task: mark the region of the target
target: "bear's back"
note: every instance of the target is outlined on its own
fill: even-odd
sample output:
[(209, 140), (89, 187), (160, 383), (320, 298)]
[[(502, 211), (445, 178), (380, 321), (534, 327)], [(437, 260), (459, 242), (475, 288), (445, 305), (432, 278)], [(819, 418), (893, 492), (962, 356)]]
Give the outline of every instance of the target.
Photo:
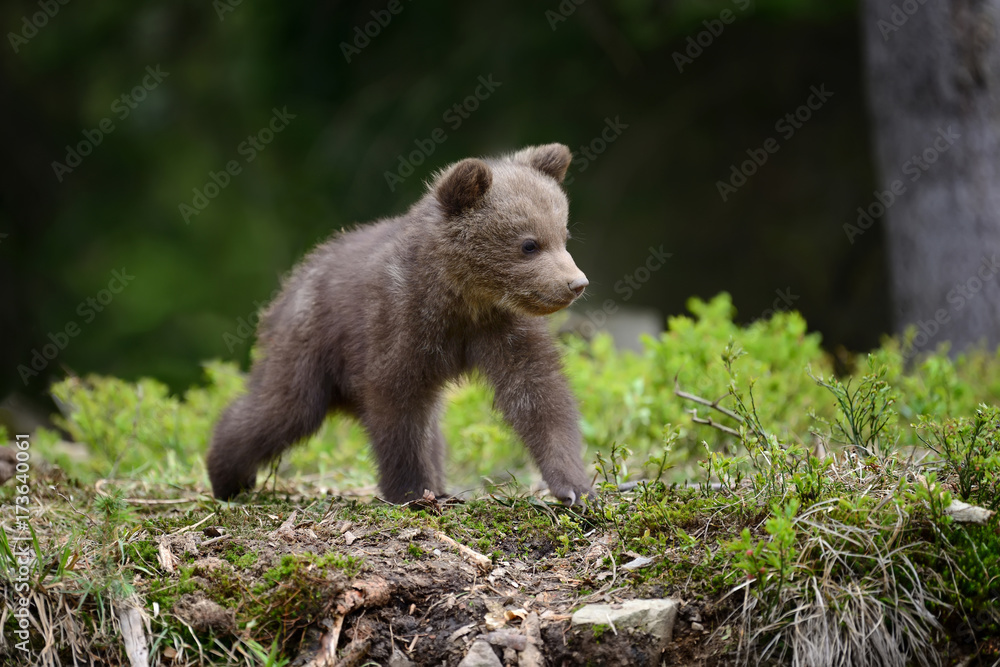
[(372, 292), (384, 278), (384, 268), (398, 252), (399, 240), (404, 230), (404, 219), (394, 218), (363, 225), (350, 231), (338, 233), (314, 249), (295, 269), (285, 281), (282, 290), (261, 318), (259, 337), (266, 343), (266, 339), (291, 334), (297, 337), (332, 337), (356, 336), (362, 333), (366, 305)]

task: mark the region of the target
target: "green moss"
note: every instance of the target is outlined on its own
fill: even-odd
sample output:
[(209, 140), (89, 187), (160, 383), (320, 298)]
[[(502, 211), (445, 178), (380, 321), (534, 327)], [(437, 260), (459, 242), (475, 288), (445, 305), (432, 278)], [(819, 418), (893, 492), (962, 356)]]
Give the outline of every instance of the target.
[(194, 567), (181, 567), (178, 572), (178, 580), (159, 586), (154, 585), (145, 591), (145, 598), (148, 606), (156, 602), (163, 611), (172, 609), (177, 599), (183, 595), (196, 592), (201, 588), (193, 579)]
[(146, 568), (158, 568), (158, 544), (152, 540), (141, 540), (128, 543), (125, 547), (126, 558), (130, 561)]
[(331, 571), (337, 571), (346, 578), (355, 578), (362, 570), (362, 561), (358, 558), (332, 551), (321, 555), (310, 553), (283, 556), (277, 566), (271, 568), (264, 572), (254, 590), (261, 593), (287, 582), (326, 576)]
[(237, 558), (233, 563), (234, 567), (241, 569), (250, 569), (257, 561), (259, 556), (255, 553), (247, 553)]
[[(442, 516), (439, 521), (441, 530), (484, 554), (499, 553), (504, 557), (531, 558), (550, 552), (560, 545), (566, 547), (582, 535), (582, 527), (561, 508), (552, 509), (542, 506), (532, 499), (513, 499), (504, 505), (488, 499), (472, 501)], [(556, 511), (561, 512), (560, 518), (552, 519)]]
[(956, 595), (951, 601), (964, 617), (964, 621), (972, 625), (985, 636), (990, 633), (995, 636), (1000, 629), (1000, 579), (997, 575), (1000, 570), (1000, 515), (995, 515), (988, 525), (955, 525), (946, 531), (946, 539), (954, 549), (949, 553), (964, 576), (958, 579)]
[(203, 577), (207, 579), (209, 583), (206, 593), (214, 601), (225, 607), (237, 607), (242, 601), (247, 587), (238, 574), (224, 567), (218, 567), (210, 571), (202, 573)]
[(269, 638), (277, 638), (283, 646), (294, 640), (307, 627), (314, 624), (327, 614), (350, 579), (358, 575), (363, 567), (358, 558), (332, 552), (321, 555), (309, 553), (283, 556), (277, 565), (264, 572), (259, 582), (252, 586), (250, 597), (238, 616), (242, 626), (254, 626), (256, 633)]
[(223, 559), (233, 565), (236, 570), (245, 570), (250, 568), (255, 565), (259, 557), (257, 553), (253, 551), (248, 551), (243, 544), (238, 542), (229, 545), (222, 554)]

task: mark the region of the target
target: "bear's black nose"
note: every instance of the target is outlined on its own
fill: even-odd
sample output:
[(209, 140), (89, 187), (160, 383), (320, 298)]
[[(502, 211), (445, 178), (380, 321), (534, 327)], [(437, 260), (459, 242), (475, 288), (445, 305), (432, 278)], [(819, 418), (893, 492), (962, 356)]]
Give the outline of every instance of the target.
[(589, 282), (585, 276), (581, 276), (568, 284), (569, 289), (578, 297), (583, 293), (585, 289), (589, 284)]

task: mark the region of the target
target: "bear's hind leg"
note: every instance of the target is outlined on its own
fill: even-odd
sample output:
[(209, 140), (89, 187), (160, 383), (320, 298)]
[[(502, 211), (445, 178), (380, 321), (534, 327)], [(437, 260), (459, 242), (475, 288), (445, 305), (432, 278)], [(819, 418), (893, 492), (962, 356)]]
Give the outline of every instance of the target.
[(266, 358), (260, 361), (251, 378), (249, 392), (238, 399), (226, 409), (216, 425), (207, 461), (207, 466), (215, 497), (228, 500), (240, 492), (255, 487), (257, 469), (263, 464), (274, 459), (296, 442), (313, 433), (320, 427), (330, 407), (331, 386), (319, 363), (307, 357), (284, 363), (277, 359)]

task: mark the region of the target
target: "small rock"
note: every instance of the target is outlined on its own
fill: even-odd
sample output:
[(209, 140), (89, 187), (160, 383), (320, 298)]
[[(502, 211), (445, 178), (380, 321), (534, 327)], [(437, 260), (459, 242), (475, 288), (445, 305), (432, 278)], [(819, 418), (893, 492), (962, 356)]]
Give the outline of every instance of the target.
[(503, 648), (503, 661), (505, 665), (517, 665), (518, 661), (518, 655), (517, 651), (511, 648)]
[(653, 558), (638, 556), (631, 561), (621, 566), (623, 570), (633, 570), (649, 566), (654, 562)]
[(676, 601), (669, 599), (652, 599), (648, 600), (629, 600), (620, 605), (596, 604), (586, 606), (575, 612), (571, 618), (571, 626), (588, 625), (599, 625), (612, 626), (618, 631), (625, 629), (635, 629), (648, 633), (659, 640), (659, 647), (662, 652), (671, 639), (679, 605)]
[(522, 625), (522, 629), (527, 639), (526, 645), (524, 649), (518, 657), (518, 667), (545, 667), (546, 663), (543, 655), (541, 651), (542, 643), (540, 628), (540, 622), (537, 613), (531, 612), (525, 619)]
[(947, 516), (951, 516), (956, 522), (966, 523), (983, 524), (987, 523), (995, 512), (981, 507), (968, 504), (958, 500), (952, 500), (951, 504), (944, 511)]
[(705, 628), (700, 622), (694, 621), (696, 622), (691, 622), (690, 626), (692, 631), (704, 632)]
[(467, 654), (459, 664), (459, 667), (504, 667), (488, 643), (482, 640), (475, 640), (471, 646)]
[(408, 659), (405, 654), (401, 652), (397, 647), (393, 652), (387, 664), (387, 667), (412, 667), (416, 664)]

